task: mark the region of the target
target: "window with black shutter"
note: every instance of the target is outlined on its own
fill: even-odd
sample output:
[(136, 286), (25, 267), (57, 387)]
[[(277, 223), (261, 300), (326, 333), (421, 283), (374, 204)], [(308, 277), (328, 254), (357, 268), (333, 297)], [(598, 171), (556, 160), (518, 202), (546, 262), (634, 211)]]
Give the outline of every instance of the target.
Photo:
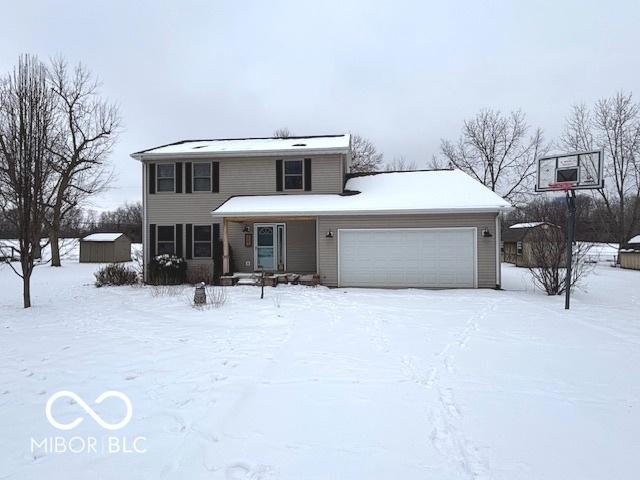
[(170, 226), (157, 226), (157, 255), (169, 254), (170, 255), (175, 255), (175, 229), (174, 224)]
[(203, 162), (201, 163), (192, 163), (192, 172), (193, 192), (211, 192), (211, 186), (212, 182), (211, 175), (211, 162)]
[(212, 238), (211, 225), (193, 225), (193, 258), (211, 258), (212, 250), (211, 246), (212, 242)]

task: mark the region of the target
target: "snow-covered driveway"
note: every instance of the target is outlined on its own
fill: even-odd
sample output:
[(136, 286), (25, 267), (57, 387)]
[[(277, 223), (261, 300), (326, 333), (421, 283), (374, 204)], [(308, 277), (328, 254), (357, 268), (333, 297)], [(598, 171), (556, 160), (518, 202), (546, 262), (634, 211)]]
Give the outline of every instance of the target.
[[(184, 293), (154, 296), (152, 288), (94, 288), (91, 284), (93, 265), (70, 264), (58, 270), (41, 266), (34, 279), (34, 308), (24, 312), (19, 306), (19, 283), (5, 266), (0, 273), (0, 478), (207, 479), (275, 478), (292, 479), (448, 479), (637, 478), (640, 463), (640, 273), (601, 266), (588, 280), (588, 292), (577, 292), (571, 313), (562, 310), (562, 300), (533, 292), (522, 270), (504, 267), (506, 291), (396, 291), (291, 287), (267, 289), (264, 301), (254, 287), (229, 287), (227, 303), (220, 309), (198, 311), (188, 307)], [(71, 433), (51, 428), (43, 412), (48, 396), (60, 390), (72, 390), (89, 403), (105, 390), (120, 390), (130, 397), (134, 410), (133, 421), (116, 435), (128, 438), (144, 436), (147, 453), (48, 453), (30, 448), (30, 438), (110, 435), (88, 417)], [(56, 406), (56, 417), (69, 421), (84, 414), (77, 404), (61, 401)], [(103, 418), (117, 421), (122, 415), (118, 401), (92, 406)]]

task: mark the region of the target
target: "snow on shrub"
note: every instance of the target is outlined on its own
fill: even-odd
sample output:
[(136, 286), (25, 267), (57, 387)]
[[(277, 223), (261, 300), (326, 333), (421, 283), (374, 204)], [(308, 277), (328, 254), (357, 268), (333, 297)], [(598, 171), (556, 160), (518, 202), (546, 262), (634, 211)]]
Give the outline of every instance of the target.
[(117, 263), (114, 263), (101, 267), (94, 275), (96, 279), (95, 283), (96, 287), (109, 286), (130, 285), (138, 283), (138, 276), (135, 270), (122, 264)]
[(149, 284), (160, 285), (178, 285), (184, 283), (186, 279), (187, 264), (183, 258), (167, 254), (155, 256), (149, 263), (147, 279)]

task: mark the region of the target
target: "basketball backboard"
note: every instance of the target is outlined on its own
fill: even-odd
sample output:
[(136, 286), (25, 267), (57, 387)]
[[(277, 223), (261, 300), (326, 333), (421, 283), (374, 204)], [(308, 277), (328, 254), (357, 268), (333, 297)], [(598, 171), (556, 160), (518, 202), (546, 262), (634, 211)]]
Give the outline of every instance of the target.
[(545, 157), (537, 159), (537, 175), (535, 191), (540, 192), (564, 190), (591, 189), (598, 189), (604, 187), (603, 174), (603, 151), (592, 151), (590, 152), (577, 152)]

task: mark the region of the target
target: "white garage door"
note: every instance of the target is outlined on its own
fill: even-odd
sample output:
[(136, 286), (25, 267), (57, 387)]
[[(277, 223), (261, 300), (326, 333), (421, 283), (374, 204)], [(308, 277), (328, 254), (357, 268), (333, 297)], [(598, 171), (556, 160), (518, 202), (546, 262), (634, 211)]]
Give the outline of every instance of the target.
[(338, 270), (340, 286), (384, 287), (399, 287), (468, 288), (476, 286), (476, 228), (417, 228), (413, 229), (338, 229)]

